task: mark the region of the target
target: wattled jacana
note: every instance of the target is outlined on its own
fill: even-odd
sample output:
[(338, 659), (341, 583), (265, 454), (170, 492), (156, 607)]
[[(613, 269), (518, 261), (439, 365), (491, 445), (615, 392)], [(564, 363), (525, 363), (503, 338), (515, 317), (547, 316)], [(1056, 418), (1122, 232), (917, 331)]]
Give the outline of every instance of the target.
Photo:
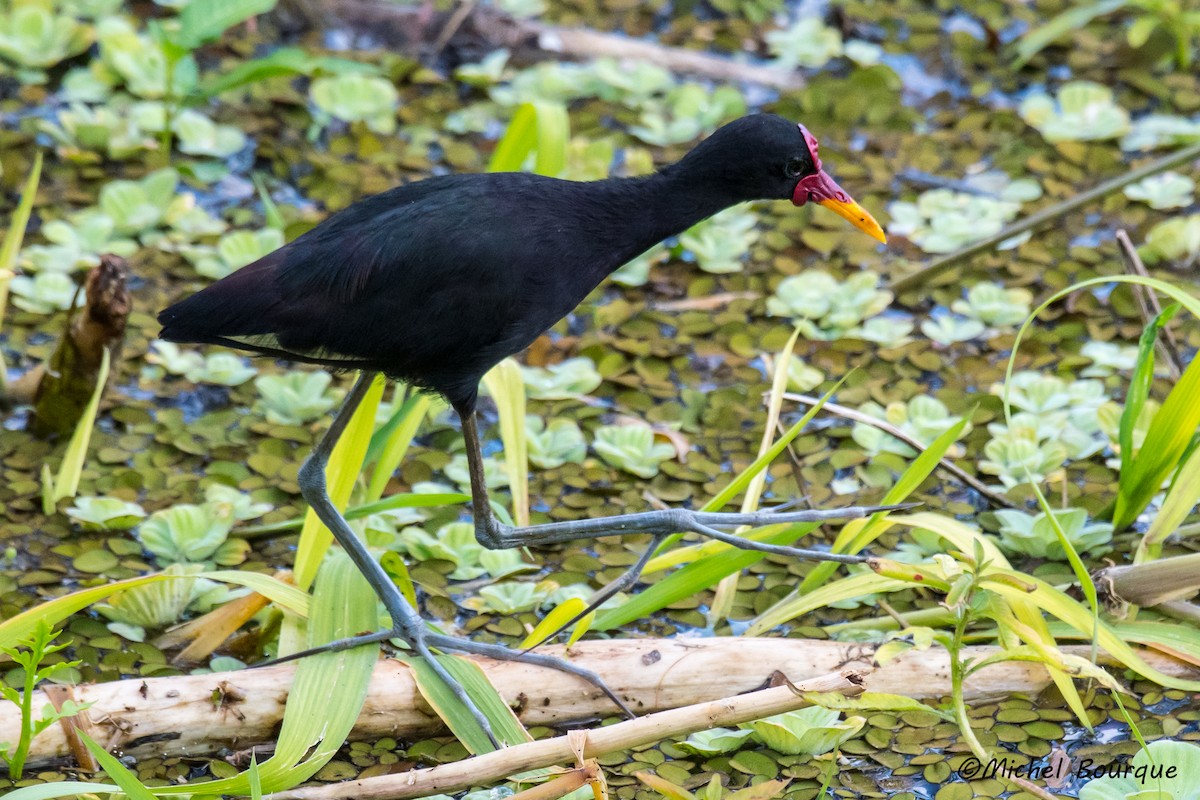
[(342, 642), (343, 646), (397, 636), (426, 658), (490, 734), (486, 720), (456, 682), (430, 656), (429, 647), (517, 659), (565, 670), (592, 682), (628, 711), (597, 675), (557, 659), (432, 633), (363, 545), (328, 498), (324, 475), (328, 457), (376, 372), (446, 397), (461, 419), (470, 472), (476, 536), (485, 547), (502, 548), (566, 542), (596, 536), (650, 533), (655, 544), (607, 593), (632, 585), (655, 545), (672, 532), (692, 532), (751, 549), (814, 559), (856, 561), (860, 558), (753, 542), (715, 528), (857, 517), (882, 509), (874, 507), (780, 513), (704, 513), (675, 509), (517, 528), (500, 523), (489, 505), (474, 414), (480, 378), (503, 358), (521, 351), (575, 307), (609, 274), (653, 245), (738, 202), (771, 199), (821, 203), (882, 242), (886, 240), (877, 222), (823, 171), (816, 139), (805, 129), (776, 115), (747, 115), (719, 129), (679, 161), (650, 176), (581, 183), (519, 173), (442, 176), (404, 185), (350, 205), (288, 244), (160, 313), (163, 340), (217, 344), (338, 369), (363, 371), (328, 430), (298, 474), (302, 494), (366, 576), (391, 616), (394, 630)]

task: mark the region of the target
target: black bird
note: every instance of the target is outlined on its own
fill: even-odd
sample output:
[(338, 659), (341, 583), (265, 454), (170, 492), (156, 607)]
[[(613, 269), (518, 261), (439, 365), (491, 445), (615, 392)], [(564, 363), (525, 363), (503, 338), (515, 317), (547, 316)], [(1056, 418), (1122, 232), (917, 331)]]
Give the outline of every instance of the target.
[[(736, 203), (785, 198), (799, 206), (811, 201), (829, 208), (881, 242), (887, 241), (875, 219), (848, 196), (822, 168), (816, 140), (805, 128), (772, 114), (746, 116), (722, 127), (677, 162), (650, 176), (577, 183), (519, 172), (441, 176), (405, 185), (352, 204), (286, 245), (158, 314), (162, 340), (214, 344), (362, 373), (328, 431), (300, 470), (298, 481), (305, 498), (367, 577), (391, 616), (394, 630), (338, 643), (341, 647), (396, 636), (429, 661), (490, 734), (489, 726), (475, 705), (429, 654), (429, 647), (523, 660), (573, 672), (597, 685), (627, 712), (623, 704), (596, 675), (554, 658), (431, 633), (328, 499), (324, 471), (329, 454), (376, 372), (446, 397), (461, 419), (471, 477), (476, 536), (486, 548), (503, 548), (563, 542), (604, 535), (651, 533), (656, 544), (672, 532), (694, 532), (742, 547), (808, 558), (856, 561), (860, 558), (752, 542), (714, 527), (850, 518), (881, 510), (875, 507), (781, 513), (724, 514), (675, 509), (515, 528), (496, 520), (488, 502), (474, 413), (481, 376), (505, 357), (520, 352), (582, 301), (608, 275), (655, 244)], [(632, 584), (655, 546), (644, 557), (606, 593)]]

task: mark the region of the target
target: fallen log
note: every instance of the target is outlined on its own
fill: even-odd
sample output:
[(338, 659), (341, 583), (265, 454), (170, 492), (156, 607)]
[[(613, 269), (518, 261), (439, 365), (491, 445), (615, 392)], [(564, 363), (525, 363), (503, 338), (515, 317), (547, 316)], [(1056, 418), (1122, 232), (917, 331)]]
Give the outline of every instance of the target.
[(653, 64), (680, 74), (688, 74), (723, 83), (748, 83), (784, 90), (795, 90), (805, 86), (804, 76), (797, 71), (683, 48), (667, 46), (648, 39), (636, 39), (620, 34), (548, 25), (534, 20), (514, 18), (493, 5), (465, 4), (450, 12), (438, 12), (426, 5), (403, 5), (385, 0), (293, 0), (285, 5), (291, 15), (303, 18), (311, 29), (328, 28), (332, 18), (385, 43), (390, 49), (431, 60), (446, 48), (456, 51), (465, 58), (478, 58), (501, 47), (509, 50), (514, 63), (522, 65), (544, 60), (610, 58)]
[[(776, 671), (797, 682), (851, 668), (864, 673), (863, 689), (933, 701), (950, 694), (949, 656), (940, 648), (908, 652), (876, 668), (873, 645), (796, 639), (731, 637), (698, 639), (633, 639), (579, 642), (563, 657), (598, 673), (638, 713), (650, 713), (725, 698), (761, 688)], [(70, 700), (95, 705), (75, 719), (75, 725), (114, 752), (135, 757), (204, 756), (274, 741), (296, 665), (286, 664), (234, 672), (127, 680), (72, 688)], [(612, 703), (594, 688), (571, 675), (518, 663), (481, 660), (490, 679), (526, 725), (566, 725), (613, 714)], [(351, 737), (356, 741), (391, 737), (410, 741), (445, 729), (417, 690), (407, 666), (387, 658), (376, 665), (365, 704)], [(1036, 694), (1049, 684), (1049, 676), (1039, 663), (1005, 662), (989, 666), (968, 678), (964, 692), (969, 703), (1018, 693)], [(33, 740), (29, 766), (66, 762), (72, 755), (68, 736), (62, 726), (53, 726)], [(1152, 650), (1140, 653), (1155, 668), (1170, 675), (1196, 678), (1197, 670)], [(0, 741), (18, 741), (20, 714), (12, 703), (0, 705)], [(996, 652), (993, 647), (968, 647), (963, 657), (972, 659)], [(1090, 647), (1063, 647), (1064, 651), (1087, 657)], [(40, 691), (33, 708), (42, 708), (49, 700)], [(564, 655), (561, 647), (546, 647), (543, 652)]]

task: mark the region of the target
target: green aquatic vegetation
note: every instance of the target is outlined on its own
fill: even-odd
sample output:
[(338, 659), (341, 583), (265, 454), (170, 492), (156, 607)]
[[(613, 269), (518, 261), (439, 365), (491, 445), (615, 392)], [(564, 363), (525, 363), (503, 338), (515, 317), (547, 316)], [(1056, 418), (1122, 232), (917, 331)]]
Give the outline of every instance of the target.
[(884, 54), (884, 48), (874, 43), (856, 39), (844, 42), (843, 55), (861, 67), (870, 67), (880, 63)]
[(47, 271), (38, 273), (32, 276), (18, 275), (12, 278), (8, 287), (12, 296), (11, 303), (17, 307), (34, 313), (45, 314), (68, 309), (77, 295), (77, 285), (70, 275), (64, 273)]
[[(891, 219), (887, 227), (889, 234), (905, 237), (928, 253), (948, 253), (999, 232), (1020, 213), (1021, 201), (997, 199), (943, 188), (935, 188), (922, 193), (915, 202), (897, 201), (889, 204), (888, 209)], [(1004, 242), (999, 249), (1014, 246), (1017, 242)]]
[(229, 534), (237, 520), (232, 504), (222, 502), (206, 503), (200, 505), (180, 504), (155, 512), (138, 527), (137, 535), (144, 547), (152, 553), (161, 564), (178, 564), (215, 562), (226, 565), (240, 563), (244, 558), (244, 543), (229, 539)]
[[(1023, 370), (1013, 374), (1008, 382), (1008, 400), (1014, 408), (1042, 418), (1059, 411), (1067, 415), (1066, 420), (1080, 429), (1090, 433), (1099, 430), (1095, 420), (1096, 412), (1108, 399), (1103, 382), (1091, 379), (1067, 381), (1054, 375), (1046, 374), (1031, 370)], [(1004, 396), (1004, 384), (997, 383), (990, 386), (990, 391), (997, 396)], [(1061, 423), (1054, 418), (1049, 424), (1056, 427)]]
[(144, 641), (147, 629), (158, 629), (178, 622), (192, 603), (200, 584), (195, 576), (204, 570), (203, 565), (176, 563), (163, 568), (163, 574), (177, 576), (174, 580), (158, 581), (119, 592), (109, 597), (107, 601), (94, 605), (94, 609), (110, 621), (109, 629), (131, 641)]
[(591, 359), (585, 356), (579, 356), (545, 367), (520, 367), (528, 397), (535, 399), (565, 399), (589, 394), (601, 384), (602, 378)]
[(675, 449), (668, 443), (655, 441), (653, 430), (648, 425), (640, 424), (626, 425), (608, 425), (598, 428), (595, 432), (592, 446), (596, 453), (609, 465), (646, 479), (651, 478), (658, 474), (661, 463), (675, 457)]
[(110, 160), (124, 160), (138, 157), (157, 146), (153, 137), (134, 122), (127, 113), (110, 106), (91, 107), (80, 103), (73, 103), (69, 108), (59, 111), (56, 123), (44, 120), (39, 122), (39, 128), (54, 139), (62, 156), (69, 159), (82, 159), (86, 152), (97, 153)]
[[(1175, 42), (1174, 62), (1178, 67), (1185, 70), (1191, 67), (1196, 48), (1200, 43), (1200, 13), (1189, 4), (1178, 0), (1097, 0), (1090, 2), (1084, 1), (1069, 8), (1026, 34), (1018, 45), (1018, 65), (1022, 65), (1048, 45), (1102, 17), (1124, 9), (1133, 12), (1133, 19), (1126, 31), (1126, 41), (1130, 48), (1138, 49), (1146, 45), (1157, 30), (1161, 30)], [(1166, 53), (1157, 48), (1155, 54), (1160, 57)]]
[(116, 224), (109, 215), (96, 208), (91, 208), (70, 216), (67, 220), (50, 220), (42, 226), (40, 233), (50, 243), (30, 245), (22, 249), (18, 261), (24, 270), (39, 272), (43, 271), (67, 273), (99, 265), (100, 255), (106, 252), (128, 258), (137, 250), (137, 242), (127, 238), (114, 238)]
[(57, 13), (51, 0), (12, 0), (0, 14), (0, 58), (17, 68), (18, 75), (27, 82), (42, 82), (45, 78), (44, 70), (85, 51), (92, 41), (92, 29), (69, 15)]
[(472, 610), (482, 613), (492, 613), (502, 615), (512, 615), (532, 610), (544, 604), (551, 594), (550, 581), (535, 583), (510, 581), (481, 587), (477, 596), (463, 600), (463, 605)]
[(678, 744), (678, 748), (687, 753), (707, 757), (712, 757), (737, 750), (745, 744), (746, 740), (754, 735), (754, 731), (750, 729), (711, 728), (697, 732)]
[(860, 716), (851, 716), (841, 721), (839, 711), (816, 706), (787, 712), (744, 724), (739, 727), (751, 729), (761, 742), (774, 751), (787, 755), (819, 755), (833, 751), (860, 731), (867, 720)]
[(586, 456), (587, 444), (584, 436), (578, 425), (571, 419), (558, 417), (551, 419), (547, 424), (542, 418), (532, 415), (526, 415), (526, 436), (529, 461), (541, 469), (553, 469), (568, 463), (581, 464)]
[(695, 256), (697, 264), (703, 271), (717, 274), (740, 272), (744, 266), (744, 258), (759, 237), (756, 215), (737, 207), (725, 210), (697, 224), (679, 236), (680, 245)]
[(1125, 767), (1112, 775), (1093, 779), (1082, 786), (1079, 792), (1079, 800), (1192, 800), (1200, 783), (1200, 746), (1190, 742), (1167, 739), (1161, 739), (1150, 743), (1136, 753)]
[(216, 280), (224, 277), (283, 246), (285, 240), (283, 232), (275, 228), (268, 227), (254, 231), (240, 230), (227, 233), (213, 246), (183, 246), (180, 251), (188, 261), (194, 265), (198, 274)]
[(624, 286), (641, 286), (646, 284), (653, 266), (666, 262), (670, 257), (670, 250), (664, 245), (660, 243), (618, 269), (611, 276), (612, 280)]
[(85, 531), (121, 531), (131, 529), (146, 517), (146, 513), (139, 504), (112, 497), (101, 497), (81, 496), (75, 498), (73, 505), (66, 509), (67, 516)]
[(498, 0), (497, 4), (504, 12), (517, 19), (525, 19), (537, 17), (544, 13), (546, 7), (545, 0)]
[(1000, 284), (985, 281), (976, 284), (969, 289), (965, 300), (957, 300), (951, 306), (952, 310), (991, 327), (1013, 327), (1022, 323), (1030, 314), (1033, 295), (1029, 290), (1021, 288), (1007, 288)]
[(1138, 253), (1147, 264), (1154, 265), (1164, 262), (1172, 262), (1177, 268), (1186, 268), (1200, 261), (1200, 213), (1187, 216), (1177, 216), (1159, 223), (1147, 233), (1145, 244), (1138, 248)]
[(0, 758), (7, 764), (12, 780), (21, 780), (25, 762), (33, 739), (46, 729), (65, 718), (73, 716), (88, 708), (92, 703), (79, 703), (70, 699), (64, 700), (58, 708), (48, 702), (41, 710), (40, 715), (35, 718), (33, 704), (36, 686), (40, 683), (73, 670), (83, 662), (76, 660), (65, 660), (49, 664), (44, 663), (48, 658), (67, 648), (69, 643), (55, 644), (58, 634), (44, 621), (39, 621), (31, 633), (9, 645), (0, 645), (0, 651), (20, 668), (20, 690), (6, 682), (0, 682), (0, 697), (19, 708), (21, 719), (18, 742), (0, 742)]
[(1116, 103), (1111, 88), (1089, 81), (1073, 81), (1062, 85), (1055, 99), (1044, 93), (1031, 94), (1020, 104), (1019, 113), (1027, 123), (1038, 130), (1048, 142), (1083, 141), (1100, 141), (1118, 138), (1130, 130), (1130, 118), (1128, 112)]
[(711, 0), (711, 6), (725, 15), (741, 17), (756, 24), (763, 22), (783, 9), (783, 0)]
[(1194, 200), (1195, 182), (1191, 177), (1168, 171), (1157, 175), (1150, 176), (1138, 182), (1125, 187), (1124, 193), (1129, 199), (1142, 202), (1154, 209), (1159, 210), (1190, 206)]
[(210, 484), (205, 490), (205, 504), (214, 507), (219, 515), (228, 515), (238, 521), (245, 521), (255, 519), (270, 511), (272, 507), (270, 503), (255, 502), (250, 495), (236, 488), (222, 484)]
[(984, 458), (979, 465), (980, 472), (998, 477), (1004, 488), (1009, 489), (1028, 482), (1040, 483), (1059, 475), (1068, 455), (1066, 446), (1059, 441), (1039, 438), (1034, 430), (1027, 426), (1013, 427), (993, 436), (984, 448)]
[(787, 376), (787, 390), (792, 391), (806, 393), (820, 386), (825, 380), (825, 374), (820, 370), (810, 365), (802, 359), (793, 355), (788, 363)]
[[(927, 445), (960, 422), (960, 417), (951, 414), (942, 402), (930, 395), (918, 395), (905, 402), (892, 402), (885, 408), (874, 402), (868, 402), (859, 407), (859, 411), (872, 417), (883, 420)], [(851, 432), (852, 438), (870, 456), (891, 453), (909, 458), (916, 456), (916, 450), (901, 440), (876, 427), (856, 421)], [(968, 424), (959, 435), (964, 435), (971, 429)]]
[(249, 364), (241, 357), (228, 353), (219, 352), (206, 355), (201, 364), (185, 373), (187, 379), (194, 382), (228, 386), (238, 386), (257, 375), (257, 369)]
[(657, 65), (639, 61), (633, 62), (604, 58), (591, 62), (590, 73), (597, 80), (596, 95), (602, 99), (611, 102), (618, 102), (632, 108), (641, 106), (651, 101), (657, 95), (668, 93), (676, 83), (676, 79), (669, 70)]
[(1128, 134), (1121, 139), (1120, 146), (1124, 151), (1140, 151), (1185, 145), (1200, 141), (1200, 117), (1192, 120), (1174, 115), (1152, 114), (1139, 118), (1134, 121)]
[(156, 339), (152, 344), (152, 350), (144, 357), (148, 363), (160, 365), (169, 375), (185, 376), (196, 370), (203, 369), (204, 361), (203, 355), (193, 350), (184, 350), (177, 344)]
[(476, 539), (473, 524), (466, 522), (454, 522), (441, 526), (433, 536), (420, 527), (408, 527), (399, 536), (400, 545), (407, 554), (417, 561), (444, 560), (455, 564), (455, 569), (448, 577), (460, 581), (471, 580), (486, 574), (494, 578), (500, 578), (517, 572), (536, 568), (522, 560), (520, 549), (491, 550), (483, 547)]
[(957, 343), (973, 340), (983, 335), (986, 329), (985, 325), (977, 320), (951, 314), (938, 314), (921, 322), (920, 327), (921, 333), (931, 340), (943, 346), (950, 346)]
[[(498, 83), (502, 80), (510, 55), (509, 50), (501, 48), (491, 52), (478, 62), (463, 64), (455, 68), (453, 75), (456, 80), (477, 88), (487, 88)], [(475, 104), (473, 108), (484, 108), (484, 104)], [(495, 114), (489, 114), (490, 119), (495, 119)]]
[(692, 141), (704, 134), (711, 133), (721, 122), (746, 114), (745, 100), (739, 90), (725, 84), (713, 90), (697, 84), (686, 83), (670, 89), (659, 101), (644, 105), (637, 124), (629, 128), (630, 134), (651, 145), (664, 146)]
[(182, 111), (174, 118), (172, 128), (175, 134), (179, 151), (189, 155), (208, 156), (216, 158), (225, 158), (238, 152), (246, 146), (247, 136), (235, 126), (216, 123), (203, 114), (192, 109), (187, 109)]
[(865, 321), (855, 332), (856, 337), (869, 342), (873, 342), (886, 347), (897, 347), (912, 341), (911, 334), (915, 328), (913, 320), (897, 315), (887, 315), (874, 317)]
[(332, 379), (328, 372), (318, 371), (292, 371), (277, 375), (264, 375), (255, 379), (255, 386), (259, 394), (259, 399), (255, 405), (255, 410), (264, 414), (269, 423), (283, 425), (302, 425), (326, 415), (336, 403), (336, 399), (328, 392)]
[(102, 64), (108, 74), (100, 81), (123, 86), (132, 94), (142, 98), (157, 99), (184, 97), (195, 88), (199, 76), (195, 60), (190, 54), (183, 55), (172, 64), (163, 43), (148, 34), (141, 33), (125, 17), (106, 17), (97, 23), (97, 36)]
[(1055, 531), (1054, 521), (1056, 521), (1073, 549), (1079, 554), (1090, 553), (1095, 557), (1108, 551), (1114, 528), (1110, 523), (1089, 523), (1087, 512), (1079, 508), (1051, 510), (1054, 520), (1044, 511), (1036, 515), (1013, 509), (1005, 509), (994, 512), (999, 523), (999, 544), (1006, 552), (1055, 561), (1066, 561), (1067, 557)]
[(839, 281), (827, 273), (819, 270), (808, 270), (783, 280), (767, 303), (767, 312), (773, 316), (788, 317), (794, 319), (804, 335), (811, 339), (832, 340), (857, 337), (863, 322), (883, 312), (892, 301), (892, 293), (878, 288), (879, 275), (869, 271), (854, 273), (844, 281)]
[(395, 86), (383, 77), (354, 73), (348, 73), (314, 79), (310, 86), (309, 95), (318, 112), (314, 117), (314, 122), (320, 126), (326, 125), (333, 119), (349, 122), (363, 121), (369, 129), (379, 134), (390, 134), (396, 130), (396, 110), (398, 106), (399, 96)]
[(552, 61), (545, 61), (526, 69), (517, 71), (507, 83), (494, 86), (489, 90), (489, 98), (503, 106), (515, 106), (531, 102), (550, 102), (565, 103), (582, 98), (597, 96), (602, 86), (590, 65)]
[[(442, 468), (445, 475), (458, 487), (466, 493), (470, 492), (470, 482), (468, 461), (465, 453), (458, 453)], [(486, 486), (490, 489), (500, 489), (509, 486), (509, 477), (505, 462), (502, 458), (484, 457), (483, 464)]]
[(805, 16), (794, 21), (789, 27), (768, 32), (765, 37), (770, 51), (775, 57), (776, 65), (787, 70), (798, 67), (821, 68), (832, 59), (843, 55), (843, 42), (841, 34), (837, 29), (827, 26), (819, 16)]
[(1088, 378), (1101, 378), (1132, 370), (1136, 364), (1138, 355), (1138, 347), (1134, 345), (1123, 345), (1115, 342), (1090, 340), (1081, 349), (1079, 354), (1090, 359), (1093, 363), (1081, 371), (1081, 376)]
[(99, 190), (98, 207), (112, 219), (115, 233), (129, 236), (141, 234), (157, 227), (162, 224), (176, 192), (179, 180), (178, 173), (171, 168), (156, 170), (139, 180), (115, 180), (107, 183)]

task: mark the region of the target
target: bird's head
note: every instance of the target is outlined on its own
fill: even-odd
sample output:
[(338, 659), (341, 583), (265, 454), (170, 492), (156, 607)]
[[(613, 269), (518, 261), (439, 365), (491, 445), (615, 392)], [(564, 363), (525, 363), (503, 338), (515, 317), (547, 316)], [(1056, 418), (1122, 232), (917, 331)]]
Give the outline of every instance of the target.
[[(871, 214), (850, 197), (824, 169), (819, 153), (818, 140), (804, 127), (773, 114), (756, 114), (741, 118), (722, 127), (692, 152), (696, 161), (720, 166), (720, 174), (709, 174), (708, 178), (725, 184), (740, 199), (789, 199), (798, 206), (813, 202), (828, 208), (880, 242), (887, 243), (884, 231)], [(694, 160), (690, 155), (684, 163)]]

